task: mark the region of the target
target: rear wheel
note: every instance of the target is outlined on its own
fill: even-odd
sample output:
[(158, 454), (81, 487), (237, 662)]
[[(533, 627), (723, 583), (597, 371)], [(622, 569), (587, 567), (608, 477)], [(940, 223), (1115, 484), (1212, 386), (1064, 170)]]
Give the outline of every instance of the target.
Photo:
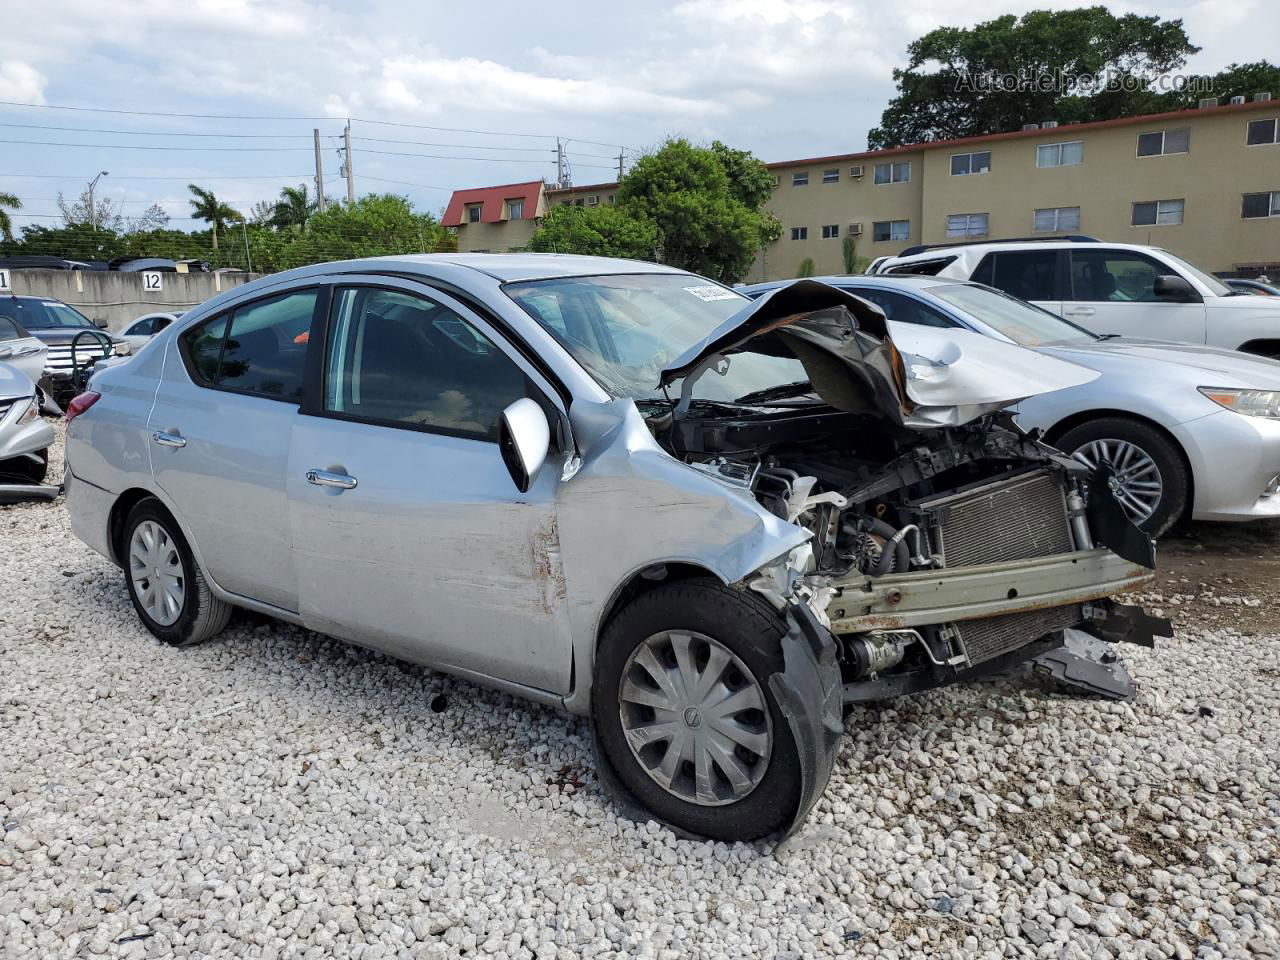
[(1161, 433), (1144, 423), (1126, 418), (1111, 417), (1090, 421), (1073, 428), (1057, 438), (1056, 446), (1093, 469), (1103, 462), (1110, 464), (1112, 471), (1111, 489), (1130, 519), (1151, 537), (1160, 537), (1179, 519), (1187, 507), (1190, 485), (1188, 470), (1178, 448)]
[(665, 585), (639, 597), (620, 612), (606, 628), (597, 657), (592, 699), (593, 719), (609, 761), (632, 794), (656, 816), (684, 830), (721, 840), (748, 840), (774, 832), (790, 821), (799, 798), (799, 759), (792, 733), (769, 688), (769, 678), (784, 668), (779, 642), (785, 627), (773, 608), (757, 597), (711, 581), (693, 580)]
[(147, 498), (135, 505), (130, 512), (124, 526), (119, 554), (125, 568), (126, 585), (135, 610), (146, 626), (159, 640), (174, 646), (191, 645), (213, 637), (225, 627), (232, 610), (231, 606), (213, 596), (189, 546), (173, 518), (157, 499)]

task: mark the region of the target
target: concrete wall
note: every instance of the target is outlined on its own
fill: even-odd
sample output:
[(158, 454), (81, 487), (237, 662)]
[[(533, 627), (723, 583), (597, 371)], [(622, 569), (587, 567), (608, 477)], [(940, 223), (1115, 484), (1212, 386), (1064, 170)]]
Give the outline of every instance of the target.
[(137, 317), (150, 312), (186, 311), (219, 293), (258, 278), (258, 274), (230, 273), (161, 273), (161, 291), (144, 291), (143, 272), (36, 270), (14, 270), (9, 272), (11, 293), (20, 296), (38, 296), (64, 301), (92, 319), (100, 318), (107, 321), (109, 329), (117, 332)]

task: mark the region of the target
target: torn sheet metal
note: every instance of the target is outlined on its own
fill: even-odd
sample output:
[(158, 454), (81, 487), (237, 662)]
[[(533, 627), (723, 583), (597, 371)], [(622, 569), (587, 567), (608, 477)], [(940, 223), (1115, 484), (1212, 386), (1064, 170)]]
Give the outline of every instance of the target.
[(881, 309), (860, 298), (817, 281), (803, 280), (775, 290), (744, 308), (661, 372), (662, 387), (680, 378), (702, 376), (711, 359), (746, 350), (772, 355), (795, 356), (801, 362), (814, 389), (825, 402), (846, 412), (879, 412), (904, 427), (927, 428), (962, 424), (1028, 397), (1086, 383), (1098, 377), (1098, 372), (970, 332), (906, 325), (890, 326)]

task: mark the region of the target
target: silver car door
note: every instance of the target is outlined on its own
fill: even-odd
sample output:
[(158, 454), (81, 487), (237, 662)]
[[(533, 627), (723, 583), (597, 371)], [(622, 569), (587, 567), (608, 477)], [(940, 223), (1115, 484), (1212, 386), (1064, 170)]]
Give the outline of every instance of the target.
[(195, 543), (195, 548), (213, 581), (229, 592), (293, 612), (298, 610), (297, 582), (292, 560), (285, 486), (291, 432), (298, 417), (310, 328), (321, 290), (314, 286), (255, 299), (227, 310), (179, 335), (169, 346), (148, 427), (151, 464), (155, 480)]
[(288, 472), (288, 498), (303, 620), (307, 626), (445, 669), (495, 678), (559, 694), (569, 690), (571, 643), (558, 541), (556, 502), (562, 460), (553, 454), (528, 492), (520, 494), (505, 466), (495, 436), (500, 411), (522, 396), (534, 397), (557, 422), (560, 410), (547, 383), (491, 326), (453, 298), (415, 282), (373, 277), (341, 279), (333, 289), (323, 362), (314, 358), (307, 402), (293, 432)]

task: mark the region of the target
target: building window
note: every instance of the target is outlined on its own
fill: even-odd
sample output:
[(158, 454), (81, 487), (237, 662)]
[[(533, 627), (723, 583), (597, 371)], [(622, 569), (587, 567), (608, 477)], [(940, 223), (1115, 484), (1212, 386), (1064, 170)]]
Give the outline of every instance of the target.
[(899, 162), (897, 163), (886, 163), (876, 164), (875, 168), (874, 183), (879, 184), (910, 182), (911, 162)]
[(508, 212), (508, 220), (514, 220), (524, 219), (524, 202), (523, 198), (507, 200)]
[(873, 222), (873, 241), (877, 242), (890, 241), (907, 241), (910, 235), (909, 220), (895, 220), (891, 221)]
[(831, 183), (838, 183), (840, 179), (840, 172), (838, 168), (836, 169), (832, 169), (824, 170), (822, 176), (822, 181), (824, 184)]
[(1132, 205), (1131, 225), (1136, 226), (1167, 225), (1179, 225), (1183, 223), (1184, 207), (1185, 200), (1179, 199), (1157, 201), (1137, 202)]
[(773, 187), (776, 188), (780, 187), (781, 179), (780, 175), (773, 175)]
[(991, 170), (991, 153), (987, 151), (951, 155), (951, 175), (956, 176), (985, 173)]
[(1274, 144), (1280, 141), (1280, 118), (1271, 118), (1261, 120), (1249, 121), (1247, 129), (1247, 145), (1259, 145)]
[(807, 240), (807, 227), (791, 227), (791, 240)]
[(1137, 156), (1142, 157), (1189, 153), (1190, 131), (1188, 127), (1179, 129), (1159, 131), (1139, 134), (1137, 138)]
[(839, 237), (839, 225), (822, 225), (822, 239), (831, 239)]
[(1041, 145), (1037, 147), (1037, 167), (1044, 168), (1075, 165), (1083, 163), (1083, 141), (1066, 142)]
[(477, 223), (481, 221), (482, 204), (471, 204), (466, 207), (467, 223)]
[(792, 182), (793, 186), (803, 186), (808, 185), (809, 175), (807, 171), (806, 172), (794, 173)]
[(974, 237), (988, 235), (988, 213), (976, 213), (971, 214), (948, 215), (947, 220), (947, 237)]
[(1033, 231), (1037, 233), (1050, 233), (1074, 231), (1080, 229), (1081, 219), (1080, 207), (1064, 207), (1062, 208), (1045, 208), (1035, 210), (1033, 222)]
[(1244, 194), (1242, 202), (1242, 218), (1248, 219), (1274, 217), (1280, 216), (1280, 191)]

